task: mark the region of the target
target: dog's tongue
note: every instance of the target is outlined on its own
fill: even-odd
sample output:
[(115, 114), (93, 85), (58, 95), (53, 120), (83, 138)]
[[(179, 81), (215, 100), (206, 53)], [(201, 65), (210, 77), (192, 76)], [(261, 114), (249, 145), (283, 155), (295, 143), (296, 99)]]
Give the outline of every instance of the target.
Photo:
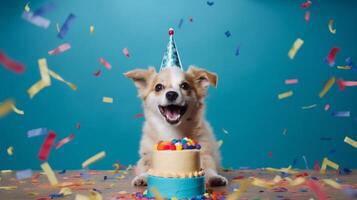
[(166, 113), (166, 117), (171, 121), (174, 121), (178, 119), (180, 117), (179, 110), (175, 109), (167, 109), (165, 115)]

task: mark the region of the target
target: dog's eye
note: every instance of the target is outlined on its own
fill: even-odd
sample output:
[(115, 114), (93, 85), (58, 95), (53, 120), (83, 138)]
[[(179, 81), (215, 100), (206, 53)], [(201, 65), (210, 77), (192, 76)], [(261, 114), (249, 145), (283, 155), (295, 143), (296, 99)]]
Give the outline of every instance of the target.
[(162, 90), (164, 86), (163, 85), (159, 83), (159, 85), (158, 83), (155, 87), (155, 91), (158, 92)]
[(180, 85), (180, 86), (183, 90), (187, 90), (191, 88), (190, 87), (188, 83), (185, 82)]

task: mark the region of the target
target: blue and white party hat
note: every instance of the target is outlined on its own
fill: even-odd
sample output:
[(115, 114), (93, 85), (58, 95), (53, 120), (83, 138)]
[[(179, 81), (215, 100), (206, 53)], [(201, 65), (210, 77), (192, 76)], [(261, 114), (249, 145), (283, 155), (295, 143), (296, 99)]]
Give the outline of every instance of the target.
[(172, 28), (170, 28), (168, 34), (169, 32), (169, 43), (168, 43), (166, 51), (165, 50), (160, 69), (160, 71), (165, 68), (170, 67), (177, 67), (183, 70), (179, 56), (179, 54), (177, 50), (173, 36), (174, 34), (174, 29)]

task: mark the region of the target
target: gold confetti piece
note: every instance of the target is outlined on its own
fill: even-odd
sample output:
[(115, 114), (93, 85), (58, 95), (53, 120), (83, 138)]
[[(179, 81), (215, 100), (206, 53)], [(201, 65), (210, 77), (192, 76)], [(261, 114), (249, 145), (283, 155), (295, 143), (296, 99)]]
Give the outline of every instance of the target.
[(0, 186), (0, 190), (9, 190), (7, 191), (12, 190), (18, 189), (17, 188), (17, 186)]
[(240, 186), (239, 190), (236, 191), (232, 193), (227, 196), (227, 200), (234, 200), (239, 199), (242, 194), (246, 192), (250, 184), (250, 181), (248, 180), (243, 181), (240, 185)]
[(7, 148), (7, 154), (10, 156), (14, 155), (13, 154), (14, 149), (13, 146), (11, 146)]
[(355, 141), (352, 139), (346, 136), (344, 140), (345, 143), (349, 144), (354, 147), (357, 148), (357, 141)]
[(103, 198), (101, 194), (97, 192), (92, 190), (90, 193), (89, 198), (91, 200), (103, 200)]
[(55, 174), (52, 169), (48, 163), (49, 162), (44, 162), (46, 163), (42, 163), (41, 166), (42, 169), (46, 175), (51, 185), (54, 186), (58, 184), (58, 181), (55, 175)]
[(217, 141), (218, 148), (220, 148), (223, 144), (223, 140), (218, 140), (220, 141)]
[(128, 194), (128, 192), (126, 191), (119, 191), (118, 194), (121, 195)]
[(93, 156), (88, 159), (82, 163), (82, 168), (86, 168), (87, 167), (93, 163), (105, 157), (106, 155), (105, 151), (102, 151)]
[(30, 6), (29, 8), (30, 2), (27, 2), (25, 5), (24, 9), (26, 12), (30, 12)]
[(302, 39), (298, 38), (297, 38), (293, 44), (291, 48), (288, 53), (288, 57), (291, 59), (295, 59), (294, 58), (296, 54), (303, 44), (305, 42)]
[(40, 194), (37, 192), (28, 192), (27, 194), (31, 196), (38, 196)]
[(56, 23), (56, 27), (58, 34), (60, 31), (60, 27), (59, 23)]
[(103, 97), (102, 100), (104, 103), (113, 103), (113, 98), (109, 97)]
[(120, 169), (120, 165), (117, 163), (115, 163), (111, 166), (116, 169), (112, 171), (114, 172), (112, 173), (117, 174), (118, 173)]
[(10, 112), (12, 111), (12, 106), (16, 104), (15, 103), (13, 100), (9, 99), (7, 100), (1, 104), (0, 105), (0, 117), (2, 117), (6, 115)]
[(22, 110), (20, 110), (17, 108), (16, 107), (13, 103), (13, 105), (11, 105), (13, 111), (18, 114), (20, 115), (24, 115), (24, 111)]
[(32, 85), (27, 91), (30, 97), (31, 98), (32, 98), (39, 92), (44, 88), (49, 86), (44, 82), (42, 81), (44, 80), (39, 80), (39, 81)]
[(252, 185), (260, 187), (269, 188), (273, 187), (274, 185), (274, 183), (267, 181), (257, 178), (253, 178)]
[(54, 78), (60, 81), (65, 83), (66, 84), (70, 87), (71, 87), (71, 89), (75, 91), (77, 90), (77, 86), (74, 84), (65, 80), (59, 75), (53, 71), (51, 70), (49, 70), (49, 75)]
[(334, 20), (329, 20), (328, 26), (329, 30), (332, 34), (336, 34), (336, 29), (333, 28), (333, 26)]
[(286, 173), (295, 174), (299, 172), (297, 171), (295, 171), (291, 169), (291, 166), (287, 167), (289, 168), (283, 168), (279, 169), (273, 168), (267, 167), (269, 168), (265, 168), (265, 170), (269, 171), (278, 172), (282, 172)]
[(11, 170), (1, 170), (2, 175), (3, 174), (7, 173), (11, 173), (13, 171)]
[(65, 187), (60, 190), (59, 194), (63, 194), (63, 196), (67, 196), (72, 194), (72, 190), (70, 188), (66, 187)]
[(164, 200), (164, 199), (159, 192), (159, 191), (154, 187), (151, 188), (151, 193), (152, 193), (156, 200)]
[(325, 95), (331, 88), (335, 82), (335, 77), (331, 77), (327, 82), (322, 90), (319, 94), (319, 97), (322, 98), (325, 96)]
[(225, 134), (229, 134), (229, 133), (226, 129), (222, 128), (222, 130)]
[(90, 25), (90, 33), (93, 34), (94, 32), (94, 26), (92, 25)]
[(297, 186), (303, 184), (305, 182), (305, 178), (301, 177), (299, 177), (293, 180), (290, 180), (289, 183), (291, 186)]
[(90, 200), (87, 196), (79, 194), (77, 194), (75, 198), (75, 200)]
[(291, 96), (293, 95), (293, 91), (290, 90), (290, 91), (285, 92), (278, 95), (278, 99), (280, 100)]
[(345, 65), (347, 66), (337, 66), (337, 69), (345, 70), (349, 70), (352, 69), (351, 66)]
[(39, 70), (40, 70), (41, 80), (48, 86), (52, 85), (51, 84), (51, 80), (49, 74), (49, 70), (47, 66), (47, 60), (44, 58), (42, 58), (38, 60)]
[(338, 164), (331, 161), (327, 158), (325, 157), (322, 164), (320, 171), (320, 173), (325, 174), (326, 172), (326, 170), (327, 166), (331, 166), (329, 167), (336, 169), (334, 170), (338, 170), (339, 169), (339, 165)]
[(341, 189), (342, 187), (340, 184), (335, 181), (331, 179), (323, 179), (323, 182), (332, 187), (336, 189)]

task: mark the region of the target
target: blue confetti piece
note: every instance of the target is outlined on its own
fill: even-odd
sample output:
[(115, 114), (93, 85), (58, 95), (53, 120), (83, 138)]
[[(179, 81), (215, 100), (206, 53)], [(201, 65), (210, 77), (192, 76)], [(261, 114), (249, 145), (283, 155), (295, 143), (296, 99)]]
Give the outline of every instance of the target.
[(59, 174), (65, 174), (66, 172), (65, 168), (64, 170), (63, 170), (59, 172), (57, 173)]
[(182, 25), (184, 20), (183, 19), (182, 17), (179, 22), (178, 28), (181, 28)]
[(43, 16), (52, 11), (56, 8), (55, 4), (53, 3), (49, 3), (47, 4), (46, 4), (33, 12), (33, 16)]
[(306, 157), (304, 156), (301, 157), (303, 158), (305, 165), (306, 169), (309, 170), (309, 169)]
[(298, 159), (296, 158), (295, 157), (292, 163), (292, 168), (294, 168), (296, 166)]
[(16, 174), (16, 178), (19, 180), (28, 179), (26, 178), (31, 178), (32, 176), (32, 170), (30, 169), (25, 169), (27, 170), (17, 171)]
[(207, 1), (207, 5), (209, 6), (213, 6), (214, 4), (214, 2), (213, 1), (209, 2), (211, 1)]
[(76, 17), (75, 15), (71, 13), (67, 18), (61, 28), (60, 31), (57, 36), (62, 39), (63, 39), (65, 35), (66, 35), (69, 30), (70, 25), (71, 25)]
[(230, 37), (231, 35), (230, 31), (226, 31), (225, 33), (226, 37)]
[(350, 117), (350, 111), (333, 111), (332, 114), (332, 116), (337, 117)]
[(321, 137), (320, 140), (325, 141), (331, 141), (333, 139), (330, 137)]
[(350, 169), (346, 168), (341, 168), (343, 169), (339, 169), (339, 174), (342, 175), (348, 175), (352, 173), (352, 171)]
[(240, 55), (240, 46), (237, 46), (235, 53), (235, 57), (236, 56)]
[(46, 135), (48, 132), (47, 128), (36, 128), (38, 129), (33, 129), (28, 131), (27, 133), (27, 137), (29, 138), (38, 136), (42, 135)]
[(64, 196), (64, 194), (62, 193), (56, 194), (58, 193), (53, 193), (55, 194), (49, 194), (49, 197), (52, 199), (56, 198), (60, 198)]

